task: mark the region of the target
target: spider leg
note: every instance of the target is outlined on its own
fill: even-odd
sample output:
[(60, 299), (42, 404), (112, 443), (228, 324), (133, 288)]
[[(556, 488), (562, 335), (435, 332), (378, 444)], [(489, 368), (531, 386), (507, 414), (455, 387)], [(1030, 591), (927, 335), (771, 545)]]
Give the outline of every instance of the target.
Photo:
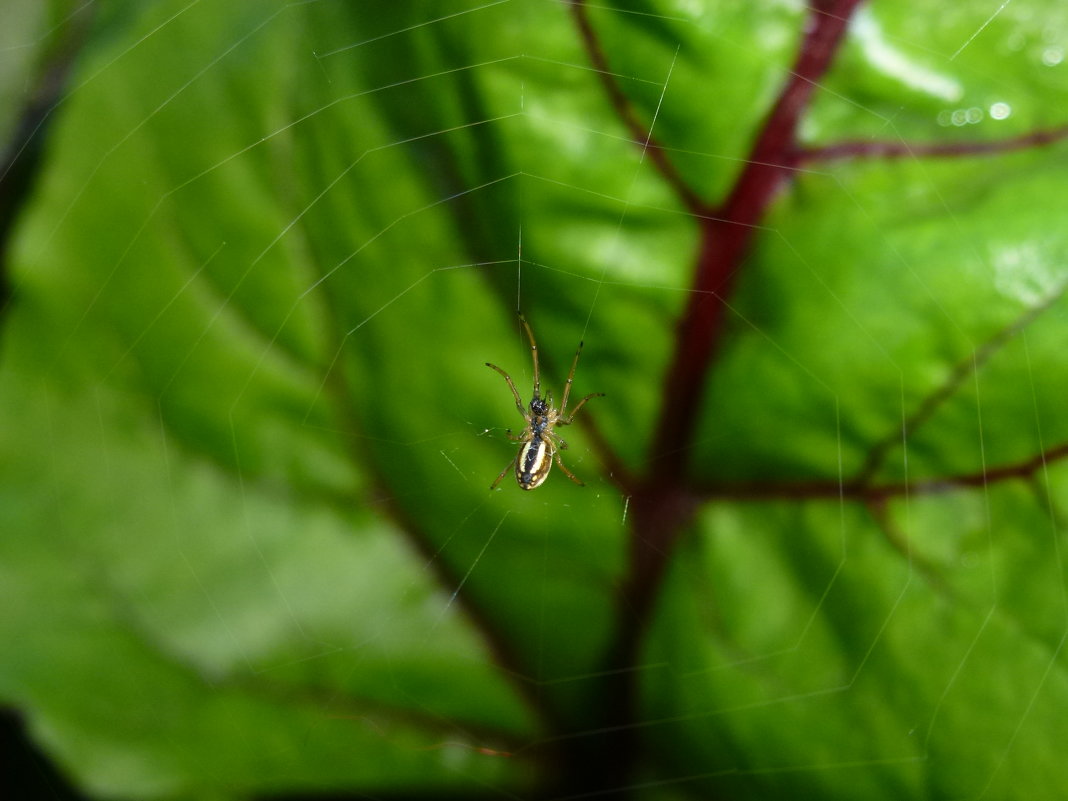
[(591, 399), (597, 397), (603, 397), (606, 393), (591, 393), (580, 400), (579, 402), (569, 415), (565, 418), (560, 419), (555, 423), (562, 426), (571, 424), (575, 416), (582, 407)]
[(547, 431), (546, 434), (547, 438), (551, 441), (556, 448), (561, 449), (568, 449), (568, 443), (554, 431)]
[(519, 312), (519, 319), (525, 330), (528, 339), (530, 343), (533, 363), (533, 375), (534, 395), (535, 399), (540, 397), (540, 375), (538, 355), (536, 342), (530, 326), (521, 312)]
[(491, 485), (490, 490), (495, 490), (503, 479), (514, 467), (518, 458), (518, 452), (517, 454), (502, 471)]
[(558, 451), (554, 451), (553, 456), (554, 459), (559, 468), (563, 471), (568, 478), (579, 486), (585, 486), (584, 482), (579, 479), (563, 464)]
[(486, 365), (499, 373), (503, 376), (512, 392), (516, 403), (517, 408), (522, 415), (526, 418), (526, 412), (520, 395), (511, 377), (501, 368), (487, 361)]
[(574, 359), (564, 387), (561, 406), (558, 412), (562, 415), (566, 409), (573, 379), (582, 350), (584, 344), (581, 340), (576, 351)]

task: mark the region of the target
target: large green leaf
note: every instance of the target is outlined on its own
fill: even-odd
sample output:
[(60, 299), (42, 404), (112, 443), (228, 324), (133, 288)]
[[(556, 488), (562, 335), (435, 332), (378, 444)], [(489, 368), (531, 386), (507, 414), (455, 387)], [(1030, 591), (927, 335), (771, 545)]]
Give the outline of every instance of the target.
[[(707, 227), (627, 126), (625, 112), (661, 145), (685, 185), (714, 212), (738, 180), (815, 16), (800, 3), (620, 2), (586, 8), (593, 47), (568, 3), (164, 1), (102, 9), (54, 118), (47, 158), (10, 254), (13, 300), (3, 311), (0, 406), (0, 699), (24, 712), (32, 734), (84, 789), (111, 798), (231, 798), (297, 792), (563, 795), (628, 788), (642, 797), (1029, 798), (1063, 785), (1068, 617), (1062, 523), (1066, 316), (1065, 149), (1049, 131), (1064, 123), (1068, 11), (1052, 0), (959, 3), (940, 11), (905, 1), (862, 4), (801, 120), (800, 145), (849, 151), (810, 151), (761, 218), (727, 301), (729, 310), (684, 452), (660, 452), (655, 432), (699, 249)], [(517, 299), (536, 331), (546, 384), (558, 398), (576, 343), (586, 340), (574, 393), (602, 392), (568, 431), (565, 464), (588, 484), (577, 488), (557, 469), (537, 492), (487, 488), (516, 451), (503, 432), (523, 425), (493, 361), (530, 391), (529, 351), (514, 317)], [(675, 551), (651, 581), (651, 620), (637, 616), (639, 651), (622, 664), (612, 650), (632, 608), (633, 555), (659, 535)], [(663, 471), (696, 506), (679, 532), (648, 531), (631, 504)], [(638, 738), (634, 763), (576, 779), (593, 743), (616, 727)], [(605, 712), (621, 680), (635, 691), (634, 708)], [(613, 102), (597, 53), (625, 100)], [(39, 17), (24, 41), (46, 41)]]

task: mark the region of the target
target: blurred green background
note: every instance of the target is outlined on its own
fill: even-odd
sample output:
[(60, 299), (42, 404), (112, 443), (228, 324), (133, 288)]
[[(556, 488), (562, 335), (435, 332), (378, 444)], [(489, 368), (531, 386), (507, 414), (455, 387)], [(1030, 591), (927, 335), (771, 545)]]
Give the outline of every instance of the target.
[[(553, 0), (382, 2), (222, 0), (92, 3), (6, 0), (0, 46), (0, 133), (9, 146), (32, 166), (24, 195), (7, 172), (0, 375), (0, 699), (70, 784), (95, 799), (216, 799), (327, 794), (361, 797), (540, 797), (571, 734), (593, 725), (631, 527), (627, 494), (582, 425), (568, 430), (567, 466), (588, 484), (579, 489), (557, 472), (535, 493), (487, 487), (516, 451), (503, 431), (522, 426), (506, 385), (482, 363), (498, 363), (529, 391), (529, 354), (513, 315), (518, 301), (537, 333), (547, 385), (558, 394), (577, 341), (586, 340), (574, 391), (608, 393), (585, 408), (628, 471), (649, 475), (651, 431), (693, 265), (699, 227), (633, 141), (594, 74), (567, 5)], [(1066, 784), (1068, 593), (1065, 588), (1065, 373), (1068, 150), (1056, 140), (987, 154), (932, 156), (927, 145), (1003, 141), (1066, 124), (1068, 8), (1052, 0), (931, 4), (897, 0), (864, 4), (801, 126), (804, 145), (888, 142), (904, 157), (807, 161), (769, 212), (731, 300), (730, 333), (710, 375), (689, 463), (709, 498), (674, 554), (643, 648), (633, 796), (640, 798), (1039, 798)], [(589, 15), (620, 86), (697, 194), (713, 203), (727, 192), (793, 61), (807, 15), (803, 2), (631, 1), (592, 6)], [(870, 467), (875, 484), (915, 487), (880, 500), (794, 498), (774, 488), (850, 479)], [(731, 487), (764, 487), (764, 500), (745, 500)], [(980, 477), (964, 487), (937, 483), (951, 476)]]

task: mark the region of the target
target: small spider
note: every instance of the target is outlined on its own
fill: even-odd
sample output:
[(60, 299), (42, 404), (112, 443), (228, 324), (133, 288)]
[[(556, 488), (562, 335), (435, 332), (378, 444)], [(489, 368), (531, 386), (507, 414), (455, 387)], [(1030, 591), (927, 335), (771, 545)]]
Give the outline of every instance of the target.
[(489, 489), (495, 489), (514, 465), (517, 483), (523, 490), (533, 490), (545, 481), (554, 460), (569, 479), (581, 486), (585, 486), (561, 461), (559, 451), (568, 448), (567, 443), (553, 430), (557, 426), (571, 425), (577, 412), (592, 398), (603, 396), (605, 393), (592, 393), (582, 398), (569, 415), (565, 416), (569, 395), (582, 347), (580, 343), (564, 388), (560, 409), (553, 408), (551, 392), (544, 400), (540, 394), (540, 377), (537, 346), (531, 328), (521, 313), (519, 318), (526, 332), (531, 348), (533, 363), (533, 395), (528, 409), (524, 407), (521, 397), (511, 377), (500, 367), (487, 362), (485, 365), (502, 374), (513, 394), (517, 408), (528, 425), (521, 435), (515, 437), (509, 428), (507, 435), (512, 441), (523, 443), (516, 456), (498, 476)]

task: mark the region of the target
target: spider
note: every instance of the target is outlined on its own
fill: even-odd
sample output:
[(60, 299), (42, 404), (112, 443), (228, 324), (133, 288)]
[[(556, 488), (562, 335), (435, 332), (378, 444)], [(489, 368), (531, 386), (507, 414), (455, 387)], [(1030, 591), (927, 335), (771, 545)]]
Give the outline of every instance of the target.
[(517, 409), (527, 423), (526, 428), (520, 436), (513, 435), (510, 428), (507, 432), (509, 439), (522, 444), (516, 456), (497, 477), (489, 489), (494, 490), (514, 465), (517, 483), (523, 490), (533, 490), (545, 482), (554, 460), (569, 479), (580, 486), (585, 486), (562, 462), (559, 452), (569, 446), (553, 429), (557, 426), (571, 425), (577, 412), (592, 398), (603, 396), (605, 393), (592, 393), (582, 398), (569, 415), (565, 416), (569, 395), (583, 344), (579, 343), (563, 393), (562, 403), (559, 409), (553, 408), (551, 392), (546, 399), (540, 396), (540, 377), (537, 346), (530, 326), (521, 312), (519, 317), (530, 343), (533, 362), (533, 395), (528, 409), (524, 407), (521, 397), (511, 377), (502, 368), (490, 363), (485, 363), (504, 377), (514, 397)]

